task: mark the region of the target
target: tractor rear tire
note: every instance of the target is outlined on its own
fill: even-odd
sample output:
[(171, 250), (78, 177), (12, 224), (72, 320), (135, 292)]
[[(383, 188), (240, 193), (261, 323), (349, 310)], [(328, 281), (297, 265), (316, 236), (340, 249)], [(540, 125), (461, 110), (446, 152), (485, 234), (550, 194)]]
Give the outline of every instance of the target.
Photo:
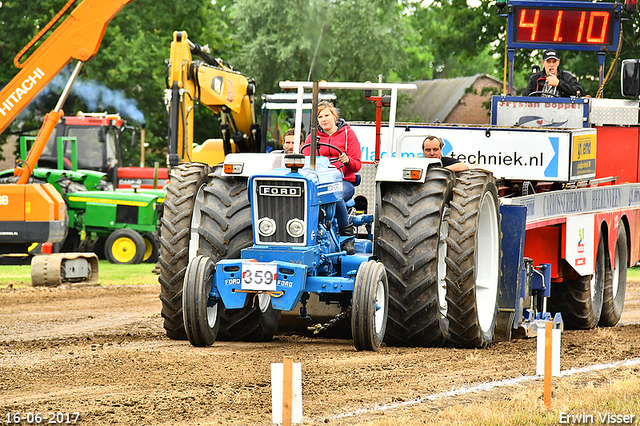
[(549, 311), (553, 313), (560, 312), (566, 329), (592, 329), (596, 327), (600, 319), (602, 311), (605, 275), (605, 246), (603, 234), (601, 232), (596, 255), (595, 274), (586, 276), (580, 276), (576, 279), (565, 279), (562, 284), (554, 284), (551, 288), (551, 296), (549, 300)]
[(105, 244), (105, 256), (110, 263), (117, 264), (138, 264), (142, 262), (145, 252), (145, 243), (141, 234), (134, 230), (128, 229), (118, 229), (110, 234), (107, 238)]
[(389, 291), (389, 309), (385, 340), (389, 346), (442, 346), (448, 342), (448, 324), (443, 292), (439, 291), (439, 286), (443, 284), (444, 268), (439, 268), (440, 233), (443, 216), (450, 198), (454, 179), (452, 171), (441, 168), (430, 168), (427, 172), (425, 184), (386, 183), (381, 186), (381, 200), (379, 206), (379, 232), (375, 242), (378, 258), (386, 267)]
[[(192, 228), (198, 232), (192, 235), (191, 250), (197, 246), (197, 253), (210, 257), (216, 263), (223, 259), (238, 259), (241, 255), (241, 250), (253, 244), (253, 236), (251, 208), (247, 194), (247, 178), (222, 177), (222, 167), (217, 167), (210, 176), (209, 183), (197, 194), (192, 224)], [(239, 340), (256, 342), (263, 341), (270, 341), (276, 333), (282, 312), (272, 308), (270, 295), (262, 293), (254, 297), (248, 296), (245, 307), (240, 309), (222, 309), (219, 340)]]
[(170, 183), (166, 187), (167, 191), (161, 220), (159, 241), (160, 247), (158, 260), (160, 267), (159, 282), (161, 286), (160, 299), (162, 303), (161, 314), (163, 318), (167, 337), (177, 340), (183, 340), (187, 339), (184, 327), (182, 304), (183, 283), (189, 259), (190, 228), (195, 198), (199, 188), (207, 183), (207, 176), (210, 171), (209, 165), (198, 163), (179, 164), (171, 172)]
[(186, 272), (183, 290), (183, 316), (186, 334), (189, 341), (193, 346), (200, 347), (210, 346), (215, 342), (220, 326), (220, 309), (222, 304), (218, 302), (209, 307), (208, 299), (213, 285), (213, 277), (215, 265), (211, 259), (205, 256), (197, 256), (189, 262)]
[(388, 283), (384, 265), (379, 262), (370, 260), (360, 265), (356, 277), (352, 296), (351, 319), (351, 329), (355, 348), (359, 351), (365, 350), (374, 351), (378, 350), (384, 339), (388, 314)]
[[(605, 268), (605, 275), (602, 312), (599, 323), (600, 326), (615, 326), (619, 321), (623, 310), (626, 290), (627, 272), (628, 254), (626, 228), (623, 221), (621, 219), (618, 224), (618, 233), (616, 241), (613, 262), (607, 261)], [(613, 264), (613, 269), (610, 268), (612, 262)]]
[(473, 170), (459, 173), (453, 191), (450, 213), (448, 218), (449, 230), (447, 239), (446, 276), (449, 329), (452, 345), (457, 347), (482, 348), (490, 346), (493, 340), (498, 310), (498, 290), (500, 281), (501, 243), (500, 218), (497, 189), (492, 174), (484, 171)]

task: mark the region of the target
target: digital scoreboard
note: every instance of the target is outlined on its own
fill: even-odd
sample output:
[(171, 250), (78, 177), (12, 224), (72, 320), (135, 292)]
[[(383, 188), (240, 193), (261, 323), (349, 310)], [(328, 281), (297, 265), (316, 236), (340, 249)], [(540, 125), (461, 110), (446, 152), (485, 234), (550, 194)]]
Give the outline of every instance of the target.
[(514, 0), (509, 2), (508, 11), (508, 47), (536, 49), (551, 48), (568, 50), (616, 51), (619, 42), (621, 9), (619, 4), (599, 2), (566, 1), (558, 2)]

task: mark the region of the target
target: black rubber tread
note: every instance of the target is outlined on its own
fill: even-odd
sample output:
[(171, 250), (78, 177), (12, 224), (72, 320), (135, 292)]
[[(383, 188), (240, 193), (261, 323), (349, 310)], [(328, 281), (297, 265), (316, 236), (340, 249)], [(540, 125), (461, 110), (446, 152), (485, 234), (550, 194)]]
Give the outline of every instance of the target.
[[(388, 313), (388, 282), (384, 265), (379, 262), (370, 260), (367, 262), (363, 262), (359, 268), (356, 276), (352, 298), (351, 319), (351, 324), (352, 336), (355, 348), (360, 351), (364, 350), (373, 351), (377, 351), (382, 343), (384, 338)], [(377, 284), (381, 280), (384, 287), (385, 299), (383, 302), (383, 323), (379, 333), (376, 330), (376, 324), (375, 317), (378, 303), (376, 297)]]
[[(145, 245), (144, 240), (141, 234), (134, 230), (128, 229), (119, 229), (111, 233), (107, 238), (105, 244), (105, 254), (109, 262), (115, 264), (138, 264), (142, 262), (145, 252)], [(122, 262), (117, 260), (113, 253), (113, 243), (121, 238), (125, 238), (130, 239), (135, 248), (135, 252), (130, 260), (126, 262)]]
[(159, 250), (158, 262), (160, 267), (159, 281), (161, 289), (160, 298), (162, 305), (161, 313), (167, 335), (170, 339), (183, 340), (187, 339), (184, 327), (182, 307), (182, 292), (184, 276), (189, 260), (189, 253), (190, 227), (195, 198), (198, 188), (207, 183), (207, 176), (210, 171), (209, 166), (199, 163), (180, 164), (172, 170), (163, 209), (163, 214), (160, 221)]
[[(216, 168), (210, 176), (209, 183), (205, 189), (201, 209), (201, 222), (198, 230), (199, 238), (198, 254), (209, 256), (216, 264), (219, 260), (240, 258), (241, 250), (253, 244), (253, 238), (251, 208), (247, 194), (247, 178), (221, 177), (221, 168)], [(281, 316), (281, 311), (273, 309), (270, 303), (264, 312), (260, 309), (257, 297), (248, 296), (245, 307), (241, 309), (229, 309), (223, 308), (218, 340), (268, 341), (275, 335)]]
[[(498, 241), (500, 241), (500, 217), (497, 190), (492, 173), (479, 170), (472, 170), (458, 173), (450, 204), (451, 208), (448, 219), (449, 229), (447, 240), (446, 275), (449, 328), (451, 344), (458, 347), (481, 348), (490, 346), (493, 340), (498, 309), (497, 297), (498, 285), (496, 289), (496, 298), (494, 316), (489, 330), (483, 331), (479, 321), (476, 294), (476, 266), (478, 251), (484, 248), (478, 246), (477, 233), (480, 217), (481, 204), (485, 193), (491, 193), (494, 199), (498, 224)], [(498, 282), (499, 284), (500, 265), (498, 265)], [(501, 246), (499, 242), (500, 253), (498, 258), (501, 259)]]
[(211, 259), (205, 256), (196, 256), (188, 265), (186, 272), (183, 290), (183, 317), (186, 334), (190, 343), (194, 346), (199, 347), (211, 346), (215, 341), (219, 330), (220, 322), (220, 302), (214, 306), (217, 311), (216, 320), (213, 326), (209, 326), (207, 314), (207, 302), (208, 296), (211, 290), (213, 273), (215, 266)]
[(551, 288), (551, 296), (548, 302), (548, 310), (552, 313), (561, 312), (565, 328), (570, 329), (591, 329), (596, 327), (600, 319), (602, 311), (603, 290), (605, 277), (605, 260), (603, 236), (601, 232), (596, 256), (595, 275), (596, 279), (595, 294), (592, 300), (591, 287), (591, 281), (592, 275), (584, 276), (580, 276), (575, 279), (565, 279), (563, 283), (553, 284)]
[[(152, 233), (148, 232), (142, 235), (145, 242), (145, 252), (143, 262), (148, 263), (156, 263), (158, 260), (159, 245), (158, 240), (158, 235), (156, 231)], [(151, 251), (146, 247), (148, 241), (151, 246)]]
[[(627, 275), (628, 253), (626, 229), (624, 223), (621, 219), (618, 224), (618, 236), (617, 234), (615, 249), (619, 257), (619, 268), (618, 281), (613, 283), (613, 276), (611, 264), (615, 262), (615, 253), (607, 258), (605, 266), (605, 274), (602, 311), (598, 325), (607, 327), (614, 326), (619, 322), (623, 310), (626, 290)], [(615, 299), (613, 293), (613, 285), (618, 287)]]
[(378, 258), (386, 267), (389, 290), (389, 311), (385, 339), (386, 344), (394, 346), (437, 346), (446, 344), (448, 337), (448, 321), (439, 311), (438, 294), (438, 254), (439, 232), (444, 208), (450, 197), (454, 178), (451, 171), (441, 168), (430, 168), (427, 173), (425, 184), (387, 183), (382, 185), (379, 209), (379, 233), (375, 241)]

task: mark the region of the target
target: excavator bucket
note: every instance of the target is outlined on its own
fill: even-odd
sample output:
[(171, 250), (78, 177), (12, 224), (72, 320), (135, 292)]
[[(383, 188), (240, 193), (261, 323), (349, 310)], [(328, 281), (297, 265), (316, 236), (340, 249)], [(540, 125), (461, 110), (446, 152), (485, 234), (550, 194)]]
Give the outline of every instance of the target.
[(33, 257), (31, 264), (32, 287), (39, 286), (56, 287), (63, 284), (72, 284), (93, 285), (98, 283), (98, 259), (95, 253), (57, 253), (49, 255), (40, 255)]

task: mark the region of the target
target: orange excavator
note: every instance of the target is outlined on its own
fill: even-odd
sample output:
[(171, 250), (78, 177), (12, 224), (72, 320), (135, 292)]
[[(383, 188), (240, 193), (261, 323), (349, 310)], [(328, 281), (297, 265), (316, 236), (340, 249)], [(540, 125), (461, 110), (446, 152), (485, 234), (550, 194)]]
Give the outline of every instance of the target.
[[(29, 179), (55, 126), (63, 115), (62, 108), (74, 81), (84, 63), (94, 57), (98, 50), (108, 24), (122, 8), (134, 0), (69, 0), (65, 6), (15, 58), (14, 63), (21, 71), (0, 91), (0, 134), (4, 131), (28, 104), (74, 59), (78, 62), (55, 108), (48, 113), (26, 160), (15, 167), (14, 177), (0, 185), (0, 263), (21, 263), (15, 259), (23, 259), (23, 264), (31, 260), (27, 254), (29, 245), (35, 242), (60, 242), (64, 240), (67, 229), (67, 214), (64, 200), (51, 184), (29, 183)], [(95, 282), (97, 278), (97, 257), (89, 253), (61, 253), (49, 256), (35, 256), (32, 263), (32, 284), (37, 285), (55, 285), (65, 282)], [(65, 16), (64, 20), (23, 63), (19, 62), (23, 55)], [(71, 12), (66, 14), (74, 6)]]

